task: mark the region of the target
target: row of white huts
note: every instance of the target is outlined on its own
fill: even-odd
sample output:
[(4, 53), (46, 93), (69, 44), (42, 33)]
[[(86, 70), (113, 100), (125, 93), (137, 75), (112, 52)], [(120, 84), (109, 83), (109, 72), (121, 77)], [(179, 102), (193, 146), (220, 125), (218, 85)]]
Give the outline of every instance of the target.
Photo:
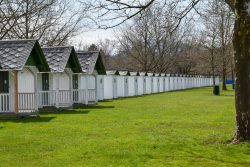
[(106, 72), (104, 65), (101, 58), (100, 52), (91, 52), (75, 51), (74, 46), (68, 46), (41, 48), (37, 40), (5, 40), (0, 42), (0, 113), (29, 113), (37, 111), (39, 108), (54, 107), (58, 108), (65, 107), (71, 107), (75, 104), (96, 104), (99, 100), (110, 99), (147, 94), (199, 87), (212, 86), (212, 78), (207, 76), (176, 75), (138, 72), (120, 71), (114, 70)]

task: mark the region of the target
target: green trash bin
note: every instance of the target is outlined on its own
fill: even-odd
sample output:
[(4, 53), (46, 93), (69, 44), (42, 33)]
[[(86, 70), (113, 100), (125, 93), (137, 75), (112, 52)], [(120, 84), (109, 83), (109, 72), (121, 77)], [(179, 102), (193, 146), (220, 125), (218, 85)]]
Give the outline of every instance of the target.
[(214, 88), (214, 93), (213, 91), (214, 95), (220, 95), (220, 90), (219, 85), (215, 85)]

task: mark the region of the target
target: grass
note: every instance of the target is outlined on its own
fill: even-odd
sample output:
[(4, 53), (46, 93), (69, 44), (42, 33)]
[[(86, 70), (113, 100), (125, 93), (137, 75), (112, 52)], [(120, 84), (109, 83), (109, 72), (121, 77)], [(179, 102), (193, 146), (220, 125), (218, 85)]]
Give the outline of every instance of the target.
[(246, 143), (235, 145), (228, 144), (227, 141), (231, 139), (235, 126), (234, 96), (232, 91), (223, 91), (221, 96), (212, 96), (212, 88), (203, 88), (190, 90), (164, 93), (152, 95), (101, 102), (98, 107), (89, 107), (56, 113), (41, 113), (40, 118), (13, 120), (0, 120), (0, 166), (59, 166), (145, 166), (155, 167), (166, 166), (195, 166), (199, 167), (204, 166), (218, 166), (223, 167), (250, 166), (250, 144)]

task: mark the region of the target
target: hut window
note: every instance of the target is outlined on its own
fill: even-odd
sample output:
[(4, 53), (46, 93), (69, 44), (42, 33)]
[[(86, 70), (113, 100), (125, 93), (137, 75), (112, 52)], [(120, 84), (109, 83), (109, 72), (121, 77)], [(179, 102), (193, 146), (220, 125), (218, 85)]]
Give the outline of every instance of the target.
[(9, 81), (8, 83), (9, 78), (8, 75), (9, 73), (5, 71), (0, 71), (0, 93), (8, 93), (9, 89)]
[(42, 76), (42, 90), (45, 91), (49, 90), (49, 74), (47, 73), (43, 73)]
[(73, 75), (73, 89), (78, 89), (78, 75)]

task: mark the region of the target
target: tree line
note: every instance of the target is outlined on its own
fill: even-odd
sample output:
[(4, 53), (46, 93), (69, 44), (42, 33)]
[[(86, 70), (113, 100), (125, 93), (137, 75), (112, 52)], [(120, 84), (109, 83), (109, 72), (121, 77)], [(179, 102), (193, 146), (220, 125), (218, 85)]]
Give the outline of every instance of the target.
[(173, 14), (178, 12), (176, 8), (171, 4), (164, 6), (160, 3), (153, 4), (141, 14), (132, 18), (129, 23), (127, 23), (117, 30), (119, 34), (116, 40), (101, 40), (96, 43), (96, 49), (102, 49), (106, 66), (109, 69), (124, 69), (138, 71), (166, 73), (199, 74), (220, 75), (223, 82), (223, 89), (227, 90), (226, 79), (234, 79), (233, 52), (232, 40), (234, 21), (234, 14), (225, 2), (215, 0), (199, 7), (201, 12), (192, 14), (176, 27), (176, 22), (180, 19), (176, 17), (172, 18)]

